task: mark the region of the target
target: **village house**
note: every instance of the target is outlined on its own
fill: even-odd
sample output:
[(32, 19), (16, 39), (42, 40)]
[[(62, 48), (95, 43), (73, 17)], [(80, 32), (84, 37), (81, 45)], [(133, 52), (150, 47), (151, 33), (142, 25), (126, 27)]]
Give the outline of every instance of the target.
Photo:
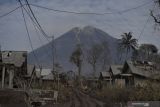
[(1, 79), (0, 81), (1, 85), (0, 87), (2, 88), (6, 88), (21, 87), (22, 89), (24, 82), (23, 84), (24, 80), (23, 82), (23, 76), (27, 74), (27, 52), (25, 51), (1, 51), (0, 54), (1, 52), (0, 56), (1, 54), (0, 58), (1, 56), (0, 66), (1, 74), (0, 72)]
[(153, 62), (141, 61), (127, 61), (123, 64), (125, 65), (111, 65), (108, 71), (104, 72), (101, 72), (99, 78), (99, 79), (103, 80), (103, 85), (105, 81), (105, 83), (108, 83), (110, 79), (110, 82), (111, 84), (116, 86), (125, 87), (135, 86), (139, 85), (141, 86), (145, 84), (147, 80), (152, 80), (156, 81), (160, 78), (157, 77), (160, 77), (160, 71), (158, 71), (154, 65), (154, 63)]
[[(48, 87), (49, 88), (54, 85), (53, 84), (55, 81), (55, 76), (53, 74), (51, 69), (43, 69), (43, 72), (47, 71), (48, 73), (47, 75), (43, 75), (42, 78), (42, 86), (46, 87), (47, 88)], [(49, 71), (50, 71), (51, 72), (49, 72)]]
[(110, 72), (108, 72), (102, 71), (104, 72), (100, 72), (99, 81), (100, 79), (103, 83), (103, 84), (107, 85), (110, 84), (111, 86), (112, 82), (112, 76), (111, 78), (112, 74), (111, 76)]
[(36, 66), (32, 65), (27, 65), (27, 75), (25, 75), (25, 78), (28, 83), (28, 87), (36, 88), (40, 87), (38, 88), (42, 87), (40, 88), (50, 88), (55, 84), (53, 83), (57, 84), (57, 82), (64, 84), (68, 84), (66, 82), (67, 76), (65, 79), (65, 75), (64, 73), (56, 72), (52, 72), (53, 70), (49, 68), (37, 68)]
[(124, 79), (125, 77), (125, 82), (126, 86), (131, 86), (144, 85), (146, 82), (146, 80), (156, 80), (158, 79), (154, 77), (157, 75), (160, 75), (160, 71), (158, 71), (155, 67), (153, 62), (141, 61), (126, 61), (123, 67), (121, 75)]
[(46, 68), (38, 68), (34, 65), (27, 65), (27, 75), (25, 75), (25, 78), (28, 83), (28, 87), (37, 88), (39, 88), (43, 86), (44, 87), (49, 86), (50, 83), (50, 85), (53, 84), (54, 78), (52, 71), (52, 69)]
[(125, 82), (124, 78), (121, 78), (121, 74), (123, 66), (124, 65), (112, 65), (110, 66), (108, 71), (100, 72), (100, 74), (99, 79), (103, 81), (103, 86), (104, 84), (117, 85), (122, 86), (123, 85), (124, 87), (125, 83), (124, 80)]
[(125, 85), (124, 78), (121, 77), (121, 73), (122, 71), (123, 65), (111, 65), (109, 69), (109, 72), (111, 76), (112, 80), (112, 84), (115, 85), (124, 86)]

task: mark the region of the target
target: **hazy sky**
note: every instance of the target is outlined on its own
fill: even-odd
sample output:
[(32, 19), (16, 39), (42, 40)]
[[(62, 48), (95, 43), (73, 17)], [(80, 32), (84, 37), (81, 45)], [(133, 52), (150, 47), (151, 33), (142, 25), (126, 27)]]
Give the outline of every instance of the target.
[[(145, 24), (146, 26), (143, 32), (139, 41), (141, 43), (151, 43), (155, 44), (160, 48), (160, 35), (159, 31), (154, 29), (154, 25), (152, 17), (149, 16), (149, 10), (154, 8), (154, 2), (148, 2), (154, 0), (27, 0), (31, 3), (55, 9), (72, 11), (83, 12), (95, 12), (99, 13), (110, 12), (114, 12), (121, 11), (139, 6), (143, 4), (148, 3), (144, 6), (140, 8), (134, 9), (125, 13), (110, 14), (102, 15), (82, 15), (63, 13), (59, 13), (52, 11), (50, 11), (35, 7), (31, 6), (37, 18), (44, 29), (48, 35), (52, 36), (54, 34), (56, 38), (69, 30), (74, 27), (81, 27), (89, 25), (99, 28), (103, 30), (115, 38), (120, 38), (121, 33), (132, 31), (135, 38), (138, 38), (142, 31)], [(27, 36), (22, 16), (20, 8), (14, 12), (6, 17), (0, 18), (0, 43), (3, 50), (31, 50), (29, 42)], [(34, 49), (48, 42), (46, 40), (42, 35), (38, 36), (30, 20), (26, 13), (27, 22), (29, 30), (33, 44)], [(15, 0), (0, 0), (0, 16), (5, 13), (19, 6), (18, 2)]]

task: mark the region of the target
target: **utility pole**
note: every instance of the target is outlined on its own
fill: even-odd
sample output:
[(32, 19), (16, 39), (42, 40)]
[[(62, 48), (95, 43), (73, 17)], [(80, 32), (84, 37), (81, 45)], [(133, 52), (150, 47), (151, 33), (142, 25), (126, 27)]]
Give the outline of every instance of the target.
[[(1, 65), (0, 66), (2, 66), (1, 71), (2, 69), (2, 79), (1, 88), (4, 88), (5, 80), (5, 66), (3, 64)], [(0, 47), (0, 63), (2, 63), (2, 57), (1, 44)]]
[[(54, 96), (56, 96), (56, 102), (57, 104), (57, 99), (59, 91), (59, 73), (57, 67), (58, 69), (58, 64), (55, 64), (56, 60), (57, 62), (56, 55), (56, 49), (55, 42), (54, 35), (50, 38), (52, 38), (52, 44), (51, 42), (52, 46), (52, 56), (53, 60), (52, 58), (53, 62), (52, 61), (53, 65), (53, 69), (52, 67), (53, 71), (53, 78), (54, 76), (55, 78), (55, 74), (57, 77), (57, 91), (54, 91)], [(56, 83), (56, 79), (54, 78), (55, 80)], [(57, 72), (56, 73), (56, 71), (57, 71)]]
[[(53, 60), (52, 58), (53, 62), (52, 61), (53, 65), (52, 63), (53, 69), (52, 67), (53, 71), (53, 76), (54, 74), (57, 75), (57, 90), (59, 90), (59, 73), (57, 69), (58, 67), (59, 66), (55, 64), (55, 63), (57, 59), (56, 58), (56, 53), (55, 40), (53, 35), (52, 38), (52, 54)], [(57, 71), (57, 72), (56, 73), (56, 71)]]
[(2, 62), (2, 55), (1, 44), (0, 45), (0, 62)]
[(54, 44), (54, 36), (52, 36), (52, 62), (53, 60), (52, 65), (53, 69), (52, 67), (53, 71), (53, 74), (55, 70), (54, 68), (54, 65), (55, 61), (54, 56), (55, 52), (54, 54), (54, 47), (55, 49)]

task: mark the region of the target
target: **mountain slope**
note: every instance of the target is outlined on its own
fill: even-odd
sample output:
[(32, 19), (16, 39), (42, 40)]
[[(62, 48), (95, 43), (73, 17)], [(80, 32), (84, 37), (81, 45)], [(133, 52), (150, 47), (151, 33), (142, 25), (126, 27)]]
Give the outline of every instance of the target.
[[(110, 35), (106, 33), (101, 30), (90, 26), (87, 26), (82, 29), (76, 27), (72, 29), (55, 40), (56, 53), (55, 57), (56, 56), (55, 62), (58, 62), (63, 67), (64, 71), (72, 70), (76, 70), (76, 68), (73, 64), (69, 62), (70, 57), (76, 46), (79, 41), (81, 45), (84, 52), (84, 54), (86, 50), (90, 48), (95, 44), (99, 44), (103, 42), (106, 42), (109, 49), (109, 51), (108, 53), (110, 57), (111, 63), (109, 64), (112, 64), (119, 63), (118, 58), (118, 51), (117, 53), (118, 42), (119, 40), (110, 36)], [(47, 67), (52, 67), (52, 62), (53, 58), (52, 55), (53, 51), (52, 46), (52, 42), (49, 43), (39, 48), (34, 51), (36, 55), (38, 58), (40, 64)], [(91, 66), (85, 61), (84, 62), (82, 72), (85, 73), (91, 72), (92, 70)], [(28, 62), (31, 64), (36, 64), (36, 62), (32, 51), (28, 56)], [(78, 39), (77, 37), (78, 35)]]

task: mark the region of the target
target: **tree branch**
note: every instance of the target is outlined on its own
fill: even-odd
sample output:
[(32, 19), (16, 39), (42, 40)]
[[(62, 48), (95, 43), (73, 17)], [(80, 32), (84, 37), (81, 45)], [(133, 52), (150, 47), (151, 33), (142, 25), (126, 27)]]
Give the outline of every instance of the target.
[(157, 19), (156, 16), (153, 15), (153, 11), (150, 11), (150, 15), (154, 18), (155, 23), (156, 23), (160, 24), (160, 20)]

